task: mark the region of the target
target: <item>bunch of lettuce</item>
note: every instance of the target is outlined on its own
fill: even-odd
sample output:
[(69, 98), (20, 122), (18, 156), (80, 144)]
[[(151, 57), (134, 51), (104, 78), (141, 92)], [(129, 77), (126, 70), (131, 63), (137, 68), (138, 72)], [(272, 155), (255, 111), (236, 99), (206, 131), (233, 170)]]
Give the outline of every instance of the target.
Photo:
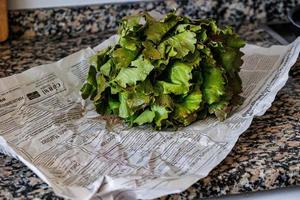
[(138, 15), (123, 18), (119, 32), (119, 40), (117, 44), (99, 52), (90, 59), (90, 67), (86, 82), (81, 89), (81, 94), (83, 99), (89, 98), (93, 101), (96, 111), (103, 115), (114, 115), (123, 119), (130, 126), (150, 123), (157, 129), (172, 127), (187, 126), (196, 120), (205, 118), (209, 115), (214, 115), (220, 120), (224, 120), (235, 105), (241, 104), (241, 80), (238, 73), (242, 62), (241, 58), (243, 54), (240, 50), (246, 43), (228, 27), (222, 29), (217, 26), (215, 21), (206, 19), (192, 19), (171, 13), (158, 21), (147, 13), (142, 13)]

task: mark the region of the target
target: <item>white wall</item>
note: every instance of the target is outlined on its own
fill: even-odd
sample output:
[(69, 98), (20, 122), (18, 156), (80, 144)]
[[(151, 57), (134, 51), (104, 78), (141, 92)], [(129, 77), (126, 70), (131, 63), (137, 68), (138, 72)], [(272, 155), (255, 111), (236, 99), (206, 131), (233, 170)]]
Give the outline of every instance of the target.
[(129, 2), (148, 1), (154, 1), (152, 0), (8, 0), (8, 4), (9, 10), (27, 9), (38, 8), (60, 7), (65, 6), (76, 6), (91, 5), (96, 4), (115, 3)]

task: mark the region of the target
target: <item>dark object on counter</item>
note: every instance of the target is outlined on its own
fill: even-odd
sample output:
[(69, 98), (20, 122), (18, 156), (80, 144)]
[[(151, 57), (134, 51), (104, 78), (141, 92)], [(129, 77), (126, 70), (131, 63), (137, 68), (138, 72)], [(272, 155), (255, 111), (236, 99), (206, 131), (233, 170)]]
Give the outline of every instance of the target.
[(288, 13), (288, 16), (289, 22), (283, 23), (273, 23), (265, 25), (262, 28), (267, 32), (275, 39), (279, 42), (284, 45), (286, 45), (292, 42), (298, 37), (300, 36), (300, 5), (298, 5)]
[(290, 22), (294, 25), (300, 29), (300, 5), (297, 6), (289, 12), (288, 17)]
[(271, 23), (273, 24), (268, 24), (262, 27), (266, 32), (267, 32), (275, 39), (280, 43), (284, 45), (286, 45), (292, 42), (298, 37), (300, 36), (300, 29), (295, 26), (291, 23)]

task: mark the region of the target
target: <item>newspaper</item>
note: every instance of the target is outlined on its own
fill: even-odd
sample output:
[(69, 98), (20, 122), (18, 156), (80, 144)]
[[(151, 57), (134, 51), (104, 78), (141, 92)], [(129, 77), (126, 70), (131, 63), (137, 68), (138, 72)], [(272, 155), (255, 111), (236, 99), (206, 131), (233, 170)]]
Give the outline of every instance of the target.
[(106, 129), (105, 122), (95, 117), (91, 105), (87, 104), (84, 110), (79, 90), (86, 77), (88, 66), (88, 58), (98, 50), (113, 44), (118, 40), (116, 35), (94, 48), (87, 48), (71, 55), (55, 63), (39, 66), (28, 70), (23, 73), (0, 79), (0, 143), (1, 151), (22, 161), (42, 179), (51, 186), (57, 195), (71, 199), (81, 200), (88, 199), (150, 199), (173, 193), (181, 192), (198, 180), (204, 177), (227, 156), (235, 144), (239, 136), (249, 127), (254, 116), (262, 115), (271, 106), (276, 94), (284, 85), (288, 78), (288, 73), (292, 65), (296, 62), (300, 49), (300, 38), (287, 46), (273, 46), (269, 48), (264, 48), (252, 45), (247, 45), (241, 50), (246, 54), (243, 58), (244, 62), (240, 73), (242, 80), (245, 100), (242, 106), (236, 108), (231, 116), (222, 123), (213, 118), (196, 122), (175, 132), (167, 131), (156, 131), (146, 126), (142, 127), (127, 128), (121, 124), (114, 126), (111, 130)]

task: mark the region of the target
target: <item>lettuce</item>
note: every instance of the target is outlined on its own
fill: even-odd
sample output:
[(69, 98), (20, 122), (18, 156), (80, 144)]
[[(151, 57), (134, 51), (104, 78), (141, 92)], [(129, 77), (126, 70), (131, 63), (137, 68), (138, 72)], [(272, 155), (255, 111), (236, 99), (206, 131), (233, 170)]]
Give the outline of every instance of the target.
[(131, 67), (123, 67), (118, 74), (114, 81), (124, 88), (125, 88), (128, 86), (136, 85), (137, 81), (144, 81), (152, 70), (153, 70), (154, 67), (148, 59), (143, 58), (143, 56), (140, 56), (139, 58), (133, 61), (132, 60)]
[(141, 125), (147, 123), (151, 123), (153, 120), (155, 116), (155, 113), (154, 112), (149, 110), (148, 108), (147, 110), (146, 110), (137, 117), (133, 122), (139, 125)]
[(196, 88), (195, 90), (190, 93), (190, 94), (183, 98), (183, 100), (175, 105), (174, 119), (175, 119), (184, 124), (190, 124), (192, 121), (189, 120), (194, 119), (189, 116), (194, 115), (195, 112), (198, 111), (201, 106), (202, 98), (202, 94), (199, 88)]
[[(161, 43), (158, 48), (161, 54), (161, 55), (165, 55), (167, 52), (170, 57), (180, 58), (182, 58), (185, 56), (190, 52), (194, 52), (195, 50), (196, 38), (196, 34), (190, 31), (186, 31), (181, 33), (180, 33), (170, 37)], [(167, 51), (165, 50), (170, 49)]]
[(155, 115), (154, 120), (155, 125), (157, 129), (161, 129), (162, 126), (164, 121), (169, 118), (168, 117), (168, 116), (170, 112), (166, 107), (157, 105), (155, 105), (155, 104), (151, 106), (151, 109)]
[(242, 84), (239, 74), (243, 54), (240, 50), (245, 44), (244, 40), (239, 37), (230, 27), (219, 28), (214, 20), (206, 19), (191, 19), (187, 17), (179, 16), (173, 12), (158, 20), (147, 13), (141, 13), (137, 15), (124, 17), (121, 23), (118, 34), (120, 39), (116, 45), (107, 48), (90, 57), (90, 66), (86, 80), (80, 91), (83, 99), (90, 99), (94, 103), (96, 111), (102, 115), (111, 114), (116, 115), (125, 121), (130, 126), (150, 124), (158, 130), (169, 127), (175, 128), (188, 125), (199, 119), (203, 119), (210, 115), (216, 116), (220, 120), (225, 120), (230, 114), (233, 107), (239, 105), (243, 100), (240, 96), (242, 89)]

